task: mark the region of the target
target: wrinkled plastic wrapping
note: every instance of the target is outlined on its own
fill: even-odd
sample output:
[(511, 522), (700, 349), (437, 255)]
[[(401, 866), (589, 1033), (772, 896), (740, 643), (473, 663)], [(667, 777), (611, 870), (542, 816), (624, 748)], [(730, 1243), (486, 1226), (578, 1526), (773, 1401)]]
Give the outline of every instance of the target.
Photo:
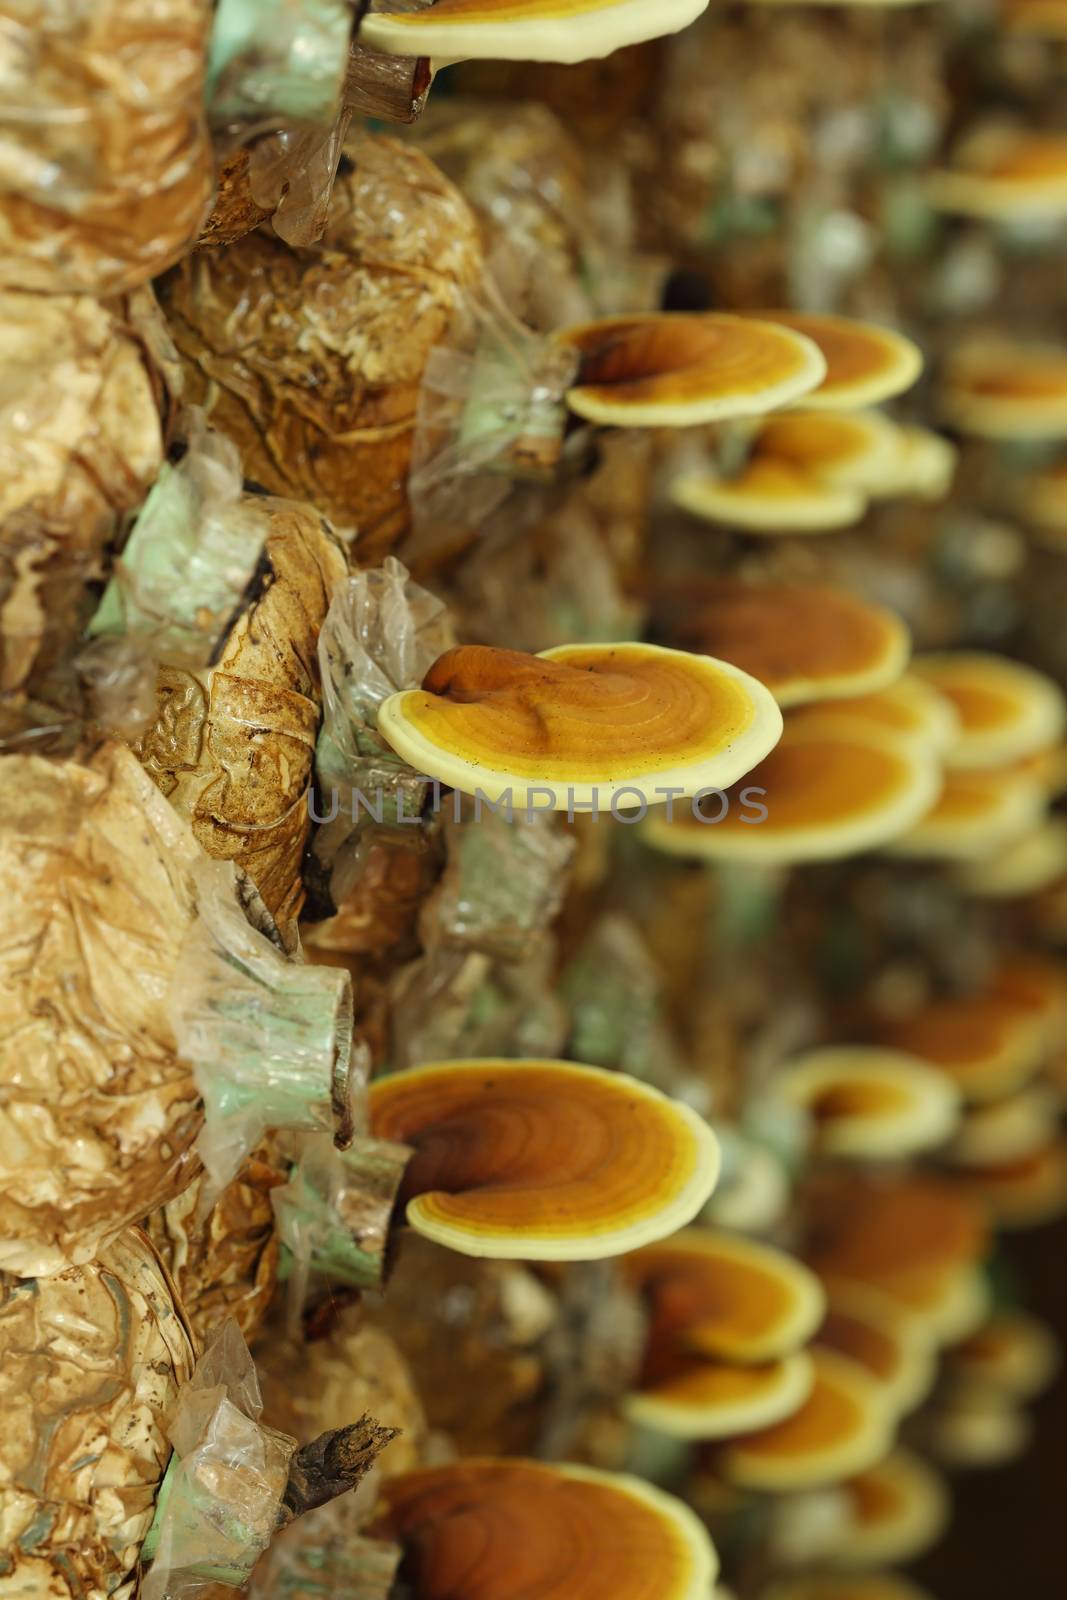
[(332, 192), (351, 117), (349, 108), (342, 106), (329, 128), (286, 128), (258, 140), (251, 150), (248, 167), (249, 193), (257, 208), (264, 207), (270, 213), (272, 230), (290, 246), (310, 246), (320, 239), (327, 225)]
[(259, 123), (269, 119), (307, 123), (331, 123), (345, 75), (353, 16), (348, 0), (219, 0), (215, 8), (205, 89), (209, 114), (214, 124)]
[(511, 516), (512, 507), (452, 572), (449, 600), (458, 618), (458, 632), (472, 642), (494, 643), (505, 637), (512, 648), (536, 652), (575, 640), (612, 642), (641, 636), (643, 605), (627, 592), (626, 578), (641, 565), (650, 489), (650, 438), (620, 431), (597, 440), (598, 464), (590, 476), (566, 485), (559, 507), (523, 525)]
[[(383, 1478), (409, 1471), (420, 1464), (426, 1447), (426, 1422), (410, 1370), (393, 1341), (379, 1328), (367, 1325), (363, 1307), (345, 1304), (339, 1295), (326, 1310), (325, 1323), (306, 1342), (290, 1340), (276, 1330), (258, 1353), (257, 1364), (263, 1388), (265, 1421), (300, 1437), (316, 1437), (324, 1428), (348, 1426), (368, 1412), (389, 1428), (399, 1430), (399, 1435), (376, 1464)], [(338, 1520), (358, 1522), (367, 1498), (359, 1493), (335, 1503)], [(315, 1513), (304, 1525), (309, 1532), (321, 1513)]]
[(447, 331), (461, 290), (474, 284), (483, 269), (477, 225), (461, 196), (420, 153), (385, 139), (366, 136), (350, 144), (351, 169), (342, 171), (333, 189), (325, 234), (315, 249), (295, 250), (261, 229), (224, 250), (199, 252), (181, 264), (159, 289), (186, 366), (191, 400), (209, 405), (212, 422), (236, 441), (248, 476), (273, 492), (312, 502), (341, 528), (354, 530), (356, 555), (365, 563), (379, 559), (404, 536), (409, 522), (406, 483), (419, 389), (428, 353)]
[(625, 915), (608, 914), (594, 925), (560, 977), (560, 993), (570, 1012), (571, 1026), (567, 1057), (590, 1064), (616, 1068), (673, 1094), (679, 1091), (684, 1068), (665, 1019), (659, 974), (653, 959), (636, 926)]
[(152, 1562), (140, 1588), (145, 1600), (173, 1600), (222, 1585), (244, 1588), (275, 1533), (300, 1517), (346, 1495), (363, 1481), (396, 1432), (364, 1411), (349, 1423), (327, 1427), (305, 1445), (261, 1421), (263, 1406), (257, 1372), (235, 1321), (225, 1322), (179, 1395), (166, 1426), (175, 1451), (160, 1489), (155, 1519), (142, 1548), (142, 1558)]
[(488, 268), (510, 309), (527, 325), (546, 332), (610, 314), (656, 309), (663, 268), (636, 255), (629, 178), (621, 162), (585, 150), (545, 104), (443, 96), (432, 99), (412, 136), (458, 186), (477, 212), (485, 233)]
[(354, 877), (337, 855), (372, 821), (381, 826), (402, 817), (418, 817), (427, 787), (377, 732), (378, 709), (395, 692), (418, 687), (433, 662), (456, 642), (444, 603), (412, 581), (402, 563), (389, 556), (382, 567), (357, 573), (336, 591), (319, 638), (318, 651), (323, 697), (323, 721), (314, 759), (324, 822), (314, 840), (315, 859), (342, 880), (333, 887), (339, 904)]
[(151, 641), (158, 659), (189, 666), (203, 666), (213, 654), (255, 572), (267, 525), (260, 500), (243, 494), (241, 463), (232, 441), (206, 428), (195, 411), (190, 422), (187, 451), (176, 466), (165, 463), (135, 522), (88, 630), (91, 636), (114, 635)]
[(352, 1053), (352, 994), (347, 972), (290, 961), (250, 925), (229, 891), (229, 876), (206, 863), (197, 870), (197, 918), (184, 939), (169, 1003), (177, 1047), (192, 1067), (204, 1104), (204, 1125), (196, 1147), (214, 1190), (221, 1190), (236, 1175), (246, 1154), (273, 1128), (331, 1132), (342, 1144), (352, 1140), (361, 1086)]
[(279, 1250), (270, 1193), (287, 1179), (288, 1163), (268, 1138), (250, 1155), (235, 1178), (225, 1186), (205, 1216), (201, 1202), (205, 1180), (198, 1178), (183, 1193), (146, 1219), (145, 1228), (172, 1276), (200, 1348), (206, 1347), (228, 1316), (234, 1318), (246, 1340), (252, 1342), (266, 1318), (277, 1280)]
[(386, 1333), (395, 1340), (416, 1377), (432, 1429), (442, 1432), (461, 1455), (525, 1454), (534, 1444), (546, 1378), (538, 1347), (557, 1317), (556, 1297), (520, 1264), (472, 1259), (447, 1250), (411, 1233), (403, 1239), (385, 1297), (371, 1312), (379, 1339)]
[[(224, 1183), (257, 1140), (263, 1119), (293, 1117), (299, 1126), (342, 1125), (350, 1038), (351, 1004), (347, 973), (296, 966), (246, 920), (244, 896), (231, 868), (207, 860), (182, 822), (124, 747), (106, 744), (84, 765), (13, 755), (0, 762), (0, 878), (9, 904), (20, 907), (0, 943), (0, 1267), (25, 1275), (48, 1273), (88, 1260), (126, 1225), (180, 1195), (200, 1169), (193, 1149), (205, 1116), (194, 1071), (203, 1061), (214, 1122), (207, 1149)], [(222, 1171), (222, 1150), (234, 1167)]]
[(285, 1265), (293, 1290), (293, 1305), (302, 1308), (311, 1279), (317, 1276), (356, 1287), (376, 1287), (384, 1277), (389, 1229), (403, 1172), (412, 1152), (408, 1147), (377, 1139), (357, 1139), (342, 1153), (326, 1138), (315, 1136), (305, 1139), (287, 1182), (272, 1193), (271, 1200), (277, 1220), (279, 1238), (288, 1252)]
[(442, 555), (463, 547), (508, 497), (516, 480), (550, 483), (559, 463), (567, 417), (564, 397), (578, 370), (577, 353), (529, 331), (507, 310), (489, 278), (463, 297), (444, 341), (429, 352), (419, 398), (409, 486), (412, 514), (412, 553)]
[(161, 798), (125, 748), (107, 745), (85, 766), (11, 754), (0, 765), (0, 873), (6, 902), (20, 911), (6, 922), (0, 948), (2, 1006), (0, 1100), (0, 1266), (24, 1274), (57, 1271), (71, 1262), (85, 1262), (125, 1225), (181, 1191), (195, 1170), (190, 1152), (201, 1122), (198, 1094), (187, 1065), (178, 1057), (166, 1002), (185, 936), (197, 913), (193, 871), (199, 853), (186, 827)]
[(139, 506), (162, 465), (175, 387), (180, 380), (177, 358), (154, 300), (148, 290), (105, 304), (78, 296), (49, 297), (0, 291), (0, 686), (10, 701), (28, 696), (51, 706), (56, 717), (69, 710), (74, 676), (69, 664), (94, 602), (89, 586), (106, 574), (109, 547), (125, 515)]
[(479, 814), (475, 803), (464, 803), (464, 821), (448, 815), (444, 824), (446, 868), (425, 920), (424, 938), (427, 945), (439, 941), (471, 950), (480, 950), (500, 960), (521, 962), (535, 937), (544, 936), (559, 912), (569, 880), (568, 871), (575, 847), (573, 839), (550, 817), (533, 814), (528, 822), (521, 814), (513, 821), (485, 810)]
[(211, 8), (206, 0), (22, 0), (4, 0), (0, 7), (0, 283), (50, 293), (116, 294), (144, 283), (176, 261), (191, 245), (211, 200), (213, 160), (203, 108), (203, 75)]
[(140, 1546), (152, 1520), (156, 1493), (171, 1451), (164, 1432), (165, 1418), (193, 1367), (194, 1347), (169, 1281), (146, 1237), (130, 1228), (104, 1248), (97, 1260), (44, 1280), (0, 1279), (0, 1405), (5, 1419), (0, 1444), (0, 1588), (11, 1594), (78, 1600), (90, 1593), (125, 1599), (134, 1592)]
[(348, 1526), (338, 1526), (332, 1506), (299, 1523), (277, 1540), (253, 1576), (250, 1594), (268, 1600), (388, 1600), (393, 1593), (402, 1552), (400, 1546), (380, 1539), (367, 1539)]
[(276, 1529), (297, 1441), (260, 1423), (262, 1404), (256, 1370), (236, 1323), (227, 1321), (200, 1360), (168, 1416), (167, 1429), (174, 1452), (145, 1554), (152, 1561), (139, 1590), (143, 1600), (162, 1600), (191, 1593), (214, 1580), (241, 1587)]
[(624, 1282), (613, 1261), (607, 1260), (569, 1264), (557, 1281), (556, 1316), (538, 1346), (538, 1356), (544, 1367), (547, 1400), (539, 1420), (537, 1454), (548, 1459), (582, 1453), (582, 1430), (591, 1423), (600, 1409), (616, 1410), (623, 1395), (632, 1387), (639, 1371), (647, 1337), (647, 1314), (638, 1295)]
[(310, 824), (308, 797), (320, 709), (315, 647), (332, 589), (344, 576), (344, 558), (327, 525), (312, 508), (249, 498), (248, 507), (266, 527), (260, 580), (209, 668), (193, 670), (167, 665), (158, 672), (156, 718), (136, 746), (146, 770), (181, 815), (189, 819), (195, 836), (210, 856), (236, 862), (254, 882), (290, 950), (296, 945), (296, 921), (303, 899), (300, 864)]
[(551, 939), (531, 939), (521, 962), (494, 962), (489, 955), (440, 942), (428, 954), (398, 972), (389, 991), (390, 1023), (389, 1059), (394, 1068), (414, 1066), (427, 1061), (496, 1056), (553, 1059), (563, 1056), (568, 1024), (567, 1013), (555, 990), (555, 952)]

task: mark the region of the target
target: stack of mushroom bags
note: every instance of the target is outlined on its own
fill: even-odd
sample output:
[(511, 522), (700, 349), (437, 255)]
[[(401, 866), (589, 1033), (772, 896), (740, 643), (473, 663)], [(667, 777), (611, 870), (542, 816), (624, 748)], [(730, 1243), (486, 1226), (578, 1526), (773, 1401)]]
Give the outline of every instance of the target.
[[(1056, 1366), (1051, 1335), (989, 1292), (995, 1235), (1066, 1209), (1067, 973), (1050, 947), (1064, 937), (1063, 697), (1052, 678), (961, 628), (962, 601), (922, 567), (941, 513), (1006, 472), (984, 455), (962, 491), (950, 438), (1057, 437), (1063, 419), (953, 355), (929, 415), (912, 398), (924, 358), (948, 337), (856, 216), (883, 182), (902, 217), (947, 112), (941, 66), (974, 40), (933, 14), (874, 19), (759, 4), (704, 18), (705, 0), (160, 1), (146, 17), (117, 0), (78, 0), (65, 14), (0, 0), (0, 869), (9, 885), (0, 1117), (0, 1595), (166, 1600), (195, 1592), (484, 1599), (904, 1600), (916, 1591), (893, 1572), (936, 1540), (949, 1517), (942, 1467), (1007, 1458), (1026, 1444), (1026, 1408)], [(1056, 188), (1055, 146), (978, 133), (929, 175), (928, 206), (987, 218), (986, 178)], [(909, 95), (889, 119), (901, 170), (890, 183), (854, 113), (884, 84)], [(1056, 518), (1057, 460), (1043, 457), (1008, 486), (1046, 537)], [(959, 961), (946, 963), (921, 908), (973, 920)], [(850, 68), (835, 88), (802, 67), (836, 37)], [(847, 987), (830, 971), (851, 911), (862, 929)], [(779, 55), (806, 84), (770, 123)], [(1045, 26), (1012, 3), (1003, 25), (1029, 40)], [(751, 47), (764, 52), (766, 82), (730, 71)], [(1035, 623), (1032, 654), (1053, 676), (1062, 664)]]

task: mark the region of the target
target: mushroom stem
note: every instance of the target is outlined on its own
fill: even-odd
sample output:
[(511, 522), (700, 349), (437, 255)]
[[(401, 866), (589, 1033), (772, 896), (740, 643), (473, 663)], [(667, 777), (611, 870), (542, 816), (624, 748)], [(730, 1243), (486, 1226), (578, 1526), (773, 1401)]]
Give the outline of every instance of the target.
[(383, 1449), (397, 1437), (401, 1430), (380, 1424), (366, 1413), (354, 1423), (322, 1433), (319, 1437), (297, 1450), (290, 1463), (289, 1476), (277, 1517), (277, 1528), (282, 1528), (296, 1518), (355, 1488), (366, 1475)]

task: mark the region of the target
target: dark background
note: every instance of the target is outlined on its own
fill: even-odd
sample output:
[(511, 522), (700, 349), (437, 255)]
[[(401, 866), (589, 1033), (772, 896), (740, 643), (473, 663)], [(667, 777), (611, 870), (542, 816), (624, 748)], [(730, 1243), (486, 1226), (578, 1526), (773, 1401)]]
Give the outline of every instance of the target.
[[(1061, 1370), (1055, 1385), (1029, 1407), (1036, 1431), (1027, 1455), (1003, 1469), (952, 1473), (950, 1483), (954, 1501), (954, 1519), (943, 1542), (912, 1569), (912, 1574), (938, 1600), (1063, 1600), (1067, 1593), (1067, 1372)], [(1004, 1236), (1004, 1255), (1017, 1277), (1021, 1304), (1053, 1327), (1062, 1345), (1067, 1343), (1067, 1221), (1032, 1231)]]

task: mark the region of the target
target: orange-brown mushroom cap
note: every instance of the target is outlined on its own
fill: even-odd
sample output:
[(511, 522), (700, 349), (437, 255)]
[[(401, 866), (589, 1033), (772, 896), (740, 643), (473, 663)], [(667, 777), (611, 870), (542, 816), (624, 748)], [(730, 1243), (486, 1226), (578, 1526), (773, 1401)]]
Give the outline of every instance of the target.
[(916, 1056), (947, 1075), (968, 1101), (988, 1101), (1013, 1092), (1034, 1076), (1040, 1067), (1045, 1047), (1041, 1026), (1024, 1009), (992, 991), (936, 997), (908, 1016), (884, 1024), (878, 1031), (886, 1044)]
[(992, 439), (1067, 439), (1067, 349), (1049, 345), (1017, 345), (984, 341), (968, 345), (956, 352), (946, 366), (941, 393), (942, 408), (947, 419), (965, 434)]
[(969, 1339), (952, 1348), (947, 1357), (951, 1378), (971, 1384), (986, 1386), (1020, 1404), (1033, 1400), (1052, 1383), (1060, 1366), (1061, 1354), (1057, 1338), (1046, 1324), (1019, 1308), (1004, 1308), (996, 1311)]
[(622, 643), (560, 646), (537, 655), (483, 646), (465, 646), (445, 652), (427, 673), (422, 688), (393, 694), (380, 706), (378, 727), (394, 749), (418, 771), (467, 794), (531, 809), (607, 809), (613, 802), (659, 804), (665, 790), (688, 796), (737, 781), (773, 747), (781, 733), (781, 713), (767, 688), (730, 663), (653, 645)]
[(1067, 0), (999, 0), (999, 7), (1003, 21), (1010, 30), (1056, 41), (1067, 41)]
[(703, 583), (692, 607), (674, 633), (675, 643), (733, 663), (766, 685), (782, 707), (879, 690), (899, 677), (910, 651), (909, 631), (894, 612), (865, 601), (847, 590), (820, 583), (779, 581), (757, 582), (723, 575)]
[(1037, 542), (1058, 553), (1063, 553), (1067, 546), (1067, 461), (1061, 459), (1022, 476), (1013, 492), (1013, 503), (1027, 531)]
[(996, 1226), (1002, 1229), (1028, 1229), (1057, 1219), (1067, 1212), (1067, 1141), (1057, 1135), (1041, 1148), (1013, 1161), (986, 1166), (969, 1166), (960, 1172), (957, 1179), (969, 1195), (986, 1206)]
[(823, 1347), (812, 1351), (815, 1379), (811, 1394), (799, 1410), (779, 1423), (729, 1442), (721, 1450), (720, 1461), (724, 1477), (741, 1488), (776, 1493), (831, 1484), (865, 1469), (888, 1453), (892, 1442), (893, 1416), (876, 1382), (858, 1364)]
[(733, 1437), (751, 1429), (766, 1426), (795, 1413), (811, 1393), (815, 1373), (810, 1354), (800, 1350), (776, 1361), (748, 1366), (684, 1355), (676, 1349), (670, 1356), (657, 1351), (655, 1359), (647, 1363), (638, 1387), (624, 1398), (623, 1411), (632, 1422), (673, 1437), (697, 1441), (709, 1441)]
[(691, 1220), (710, 1195), (720, 1170), (718, 1144), (704, 1120), (688, 1107), (623, 1074), (559, 1061), (485, 1059), (438, 1063), (406, 1070), (370, 1083), (370, 1127), (375, 1136), (411, 1146), (414, 1152), (404, 1173), (399, 1199), (407, 1221), (416, 1231), (462, 1254), (513, 1259), (586, 1260), (617, 1254), (668, 1235)]
[(436, 57), (444, 61), (475, 59), (516, 60), (570, 63), (606, 56), (619, 49), (681, 30), (702, 14), (709, 0), (436, 0), (431, 8), (410, 13), (372, 13), (361, 21), (360, 40), (369, 49), (397, 55)]
[(753, 457), (786, 463), (829, 484), (871, 495), (886, 493), (901, 486), (901, 472), (904, 455), (900, 430), (878, 411), (842, 411), (794, 409), (765, 419), (759, 426), (752, 447)]
[(864, 1368), (880, 1386), (888, 1405), (898, 1415), (911, 1410), (929, 1394), (936, 1376), (936, 1343), (921, 1319), (908, 1311), (878, 1286), (856, 1280), (833, 1279), (827, 1286), (828, 1312), (816, 1336), (816, 1343), (851, 1359)]
[(705, 470), (682, 474), (670, 484), (670, 495), (674, 504), (698, 519), (759, 535), (818, 534), (848, 527), (862, 520), (867, 508), (867, 497), (858, 489), (829, 483), (787, 461), (755, 456), (736, 475), (722, 476)]
[(860, 1159), (897, 1158), (945, 1143), (955, 1129), (960, 1113), (959, 1091), (942, 1074), (916, 1058), (900, 1052), (859, 1045), (842, 1045), (812, 1050), (785, 1063), (778, 1080), (782, 1094), (811, 1118), (816, 1148), (830, 1155)]
[(940, 793), (932, 806), (909, 831), (888, 845), (891, 853), (906, 857), (965, 862), (981, 861), (1025, 838), (1041, 821), (1047, 805), (1047, 796), (1037, 782), (1010, 766), (985, 771), (949, 770), (944, 773)]
[(792, 710), (790, 724), (803, 724), (835, 717), (865, 720), (901, 737), (915, 740), (919, 745), (940, 756), (957, 741), (959, 730), (959, 719), (951, 702), (918, 676), (907, 671), (889, 686), (874, 692), (818, 703)]
[(851, 409), (878, 404), (913, 386), (924, 366), (921, 351), (912, 341), (891, 329), (839, 316), (779, 310), (754, 312), (755, 316), (796, 331), (816, 343), (826, 362), (826, 373), (821, 385), (803, 401), (807, 409)]
[(839, 1281), (857, 1281), (882, 1290), (938, 1340), (961, 1338), (979, 1324), (987, 1309), (987, 1294), (977, 1266), (985, 1251), (988, 1237), (981, 1207), (959, 1192), (959, 1185), (910, 1172), (893, 1178), (851, 1176), (833, 1187), (830, 1209), (822, 1222), (808, 1260), (831, 1289)]
[(606, 319), (563, 329), (554, 337), (579, 353), (578, 379), (566, 397), (571, 412), (598, 425), (629, 427), (688, 427), (732, 418), (757, 416), (803, 397), (821, 381), (826, 366), (817, 348), (805, 336), (746, 317), (716, 313), (697, 316), (667, 312)]
[(948, 766), (963, 770), (992, 769), (1019, 762), (1058, 741), (1067, 723), (1067, 709), (1062, 691), (1049, 677), (1028, 666), (994, 653), (961, 650), (913, 656), (910, 669), (951, 702), (958, 717), (958, 738), (945, 757)]
[(956, 867), (955, 877), (960, 886), (969, 896), (995, 900), (1004, 900), (1034, 895), (1053, 887), (1067, 876), (1067, 819), (1055, 815), (1044, 819), (1019, 838), (993, 855), (980, 861), (961, 863)]
[(551, 1465), (527, 1460), (471, 1458), (392, 1477), (380, 1486), (381, 1507), (370, 1534), (398, 1541), (403, 1551), (401, 1574), (405, 1589), (417, 1600), (548, 1600), (571, 1600), (579, 1593), (587, 1600), (707, 1600), (718, 1569), (717, 1555), (703, 1525), (683, 1503), (640, 1479), (574, 1465)]
[(830, 1559), (834, 1567), (864, 1569), (907, 1563), (917, 1559), (941, 1537), (948, 1523), (950, 1511), (949, 1493), (944, 1478), (923, 1458), (899, 1447), (884, 1459), (841, 1485), (847, 1508), (847, 1525), (836, 1540)]
[(1010, 1095), (969, 1107), (957, 1133), (944, 1155), (955, 1166), (966, 1168), (1025, 1159), (1048, 1144), (1054, 1138), (1059, 1118), (1058, 1097), (1052, 1085), (1036, 1080)]
[(926, 185), (928, 197), (935, 208), (968, 216), (993, 220), (1057, 217), (1067, 214), (1067, 139), (1056, 134), (994, 124), (974, 132), (961, 142), (950, 165), (931, 174)]
[(781, 742), (724, 801), (708, 809), (711, 820), (698, 821), (690, 807), (676, 807), (672, 820), (652, 814), (641, 828), (645, 841), (658, 850), (692, 859), (737, 860), (778, 865), (839, 858), (882, 846), (909, 829), (931, 806), (940, 786), (939, 766), (932, 755), (913, 742), (894, 737), (882, 729), (856, 723), (816, 722), (787, 723)]
[(999, 960), (992, 974), (989, 985), (992, 991), (1033, 1017), (1041, 1027), (1049, 1047), (1067, 1042), (1067, 961), (1048, 952), (1021, 948), (1009, 951)]
[(746, 1238), (703, 1227), (694, 1227), (626, 1256), (620, 1264), (623, 1274), (642, 1295), (650, 1309), (649, 1343), (671, 1341), (703, 1356), (745, 1365), (777, 1360), (805, 1343), (822, 1320), (825, 1304), (823, 1290), (812, 1272), (785, 1252)]

